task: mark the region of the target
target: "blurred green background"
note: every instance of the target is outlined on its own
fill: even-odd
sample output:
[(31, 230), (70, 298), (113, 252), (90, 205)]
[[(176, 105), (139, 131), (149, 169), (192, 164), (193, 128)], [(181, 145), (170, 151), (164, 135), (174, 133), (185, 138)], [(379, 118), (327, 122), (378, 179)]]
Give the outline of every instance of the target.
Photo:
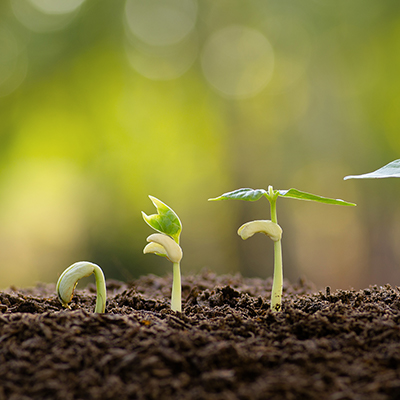
[(207, 203), (207, 199), (241, 187), (288, 189), (292, 187), (321, 195), (356, 202), (358, 207), (341, 207), (284, 199), (278, 200), (278, 219), (283, 228), (284, 276), (292, 281), (304, 276), (320, 287), (360, 288), (373, 284), (400, 284), (400, 180), (343, 181), (344, 175), (370, 172), (400, 156), (400, 2), (368, 0), (250, 0), (244, 1), (228, 0), (7, 0), (0, 2), (0, 287), (30, 285), (38, 281), (55, 282), (63, 269), (78, 260), (89, 260), (102, 266), (108, 279), (130, 280), (146, 273), (170, 274), (172, 265), (163, 258), (141, 254), (151, 230), (142, 220), (140, 210), (152, 215), (155, 210), (147, 195), (156, 196), (174, 209), (182, 219), (183, 274), (195, 273), (206, 267), (221, 274), (239, 272), (246, 276), (270, 277), (273, 263), (272, 243), (260, 234), (245, 242), (235, 233), (238, 227), (251, 219), (269, 219), (268, 201)]

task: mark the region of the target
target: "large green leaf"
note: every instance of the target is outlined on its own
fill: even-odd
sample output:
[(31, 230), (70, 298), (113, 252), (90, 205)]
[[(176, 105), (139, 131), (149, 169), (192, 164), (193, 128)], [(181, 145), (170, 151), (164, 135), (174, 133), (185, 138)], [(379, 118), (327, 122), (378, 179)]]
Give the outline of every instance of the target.
[(232, 199), (250, 201), (256, 201), (260, 199), (263, 195), (267, 193), (264, 189), (256, 189), (256, 190), (249, 188), (243, 188), (234, 191), (225, 193), (218, 197), (209, 199), (209, 201), (217, 201), (221, 200)]
[(311, 201), (323, 203), (327, 204), (338, 205), (354, 206), (357, 204), (352, 203), (339, 199), (334, 199), (321, 196), (301, 191), (294, 188), (287, 190), (278, 190), (279, 196), (284, 197), (298, 199), (307, 201)]
[[(306, 192), (300, 191), (294, 188), (287, 190), (274, 190), (274, 193), (277, 193), (279, 197), (284, 197), (317, 202), (335, 205), (355, 206), (354, 203), (347, 202), (340, 199), (334, 199), (312, 194)], [(269, 192), (263, 189), (258, 189), (244, 188), (229, 192), (224, 194), (216, 198), (209, 199), (210, 201), (214, 201), (230, 199), (234, 199), (250, 201), (254, 201), (258, 200), (263, 196), (269, 198)]]
[(376, 179), (383, 178), (400, 177), (400, 159), (393, 161), (381, 168), (373, 172), (359, 175), (354, 175), (346, 176), (343, 180), (352, 179)]
[(165, 234), (171, 236), (179, 245), (179, 238), (182, 228), (181, 222), (179, 218), (175, 212), (168, 206), (153, 196), (149, 196), (149, 197), (157, 209), (158, 214), (154, 214), (149, 216), (142, 212), (143, 219), (148, 225), (157, 231)]

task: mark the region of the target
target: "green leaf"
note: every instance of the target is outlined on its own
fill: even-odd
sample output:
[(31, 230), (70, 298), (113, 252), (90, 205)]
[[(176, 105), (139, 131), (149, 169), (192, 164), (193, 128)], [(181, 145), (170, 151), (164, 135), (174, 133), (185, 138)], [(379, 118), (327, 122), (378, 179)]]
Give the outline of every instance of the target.
[(218, 197), (207, 199), (210, 201), (217, 201), (221, 200), (232, 199), (250, 201), (257, 201), (264, 195), (268, 193), (263, 189), (256, 189), (256, 190), (249, 188), (243, 188), (234, 191), (225, 193)]
[(355, 206), (356, 204), (344, 201), (340, 199), (334, 199), (320, 196), (298, 190), (294, 188), (287, 190), (278, 190), (279, 196), (284, 197), (298, 199), (302, 200), (318, 202), (327, 204), (338, 205)]
[(354, 175), (346, 176), (343, 180), (354, 179), (374, 179), (383, 178), (400, 177), (400, 159), (393, 161), (381, 168), (373, 172), (359, 175)]
[[(340, 199), (333, 199), (312, 194), (292, 188), (288, 190), (274, 190), (274, 193), (277, 193), (279, 197), (284, 197), (317, 202), (336, 205), (340, 205), (355, 206), (354, 203), (347, 202)], [(229, 192), (224, 194), (216, 198), (209, 199), (209, 201), (216, 201), (230, 199), (234, 199), (250, 201), (254, 201), (258, 200), (263, 196), (267, 197), (270, 201), (270, 196), (267, 191), (263, 189), (258, 189), (244, 188)]]
[(179, 218), (175, 212), (168, 206), (153, 196), (149, 196), (154, 205), (157, 209), (158, 214), (154, 214), (149, 216), (142, 212), (143, 219), (148, 225), (157, 231), (165, 234), (171, 236), (179, 245), (179, 238), (182, 228), (181, 222)]

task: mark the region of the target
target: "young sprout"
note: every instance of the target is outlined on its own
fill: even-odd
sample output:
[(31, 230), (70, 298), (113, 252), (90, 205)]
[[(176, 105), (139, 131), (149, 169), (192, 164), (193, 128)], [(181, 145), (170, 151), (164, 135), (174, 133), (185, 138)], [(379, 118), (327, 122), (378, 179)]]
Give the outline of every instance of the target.
[(158, 232), (151, 235), (147, 238), (148, 243), (143, 250), (144, 254), (151, 253), (168, 258), (173, 264), (173, 280), (171, 296), (171, 310), (181, 312), (181, 283), (180, 262), (183, 255), (181, 247), (179, 245), (180, 235), (182, 228), (181, 221), (175, 212), (165, 204), (153, 196), (149, 196), (157, 210), (157, 213), (149, 216), (142, 212), (143, 219), (147, 224)]
[(345, 177), (344, 180), (353, 179), (376, 179), (383, 178), (400, 177), (400, 159), (393, 161), (379, 169), (370, 173), (363, 174), (359, 175), (350, 175)]
[(98, 265), (84, 261), (75, 263), (66, 269), (59, 278), (56, 286), (57, 296), (64, 307), (69, 308), (68, 304), (72, 299), (74, 290), (79, 280), (89, 276), (93, 273), (95, 276), (97, 294), (95, 310), (96, 313), (105, 313), (106, 297), (106, 291), (105, 278), (102, 270)]
[(271, 220), (258, 220), (249, 222), (241, 226), (238, 230), (238, 234), (245, 240), (257, 233), (263, 233), (269, 237), (274, 241), (274, 264), (273, 283), (271, 297), (271, 310), (276, 311), (281, 311), (283, 279), (282, 250), (281, 242), (282, 230), (278, 224), (276, 206), (277, 197), (284, 197), (330, 204), (339, 205), (355, 206), (355, 204), (338, 199), (332, 199), (304, 192), (292, 188), (288, 190), (274, 190), (272, 186), (268, 186), (268, 190), (245, 188), (226, 193), (216, 198), (208, 199), (211, 201), (216, 201), (229, 199), (233, 199), (251, 201), (258, 201), (263, 195), (267, 198), (270, 204)]

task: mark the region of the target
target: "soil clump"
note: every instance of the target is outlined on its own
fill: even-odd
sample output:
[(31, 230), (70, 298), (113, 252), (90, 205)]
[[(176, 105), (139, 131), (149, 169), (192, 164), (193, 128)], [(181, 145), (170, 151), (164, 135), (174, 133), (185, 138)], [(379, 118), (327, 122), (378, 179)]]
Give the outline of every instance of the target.
[(148, 399), (248, 400), (269, 399), (339, 400), (362, 399), (377, 400), (400, 399), (400, 296), (398, 288), (387, 285), (383, 287), (372, 286), (361, 291), (345, 290), (317, 292), (313, 286), (302, 280), (293, 285), (285, 282), (282, 312), (274, 313), (269, 310), (271, 280), (243, 278), (239, 275), (219, 276), (205, 270), (199, 275), (183, 277), (183, 313), (172, 312), (169, 307), (171, 277), (146, 276), (128, 284), (115, 281), (107, 281), (107, 305), (105, 314), (94, 314), (95, 286), (90, 284), (85, 290), (76, 290), (69, 310), (63, 309), (55, 294), (55, 285), (42, 284), (30, 289), (11, 288), (0, 293), (0, 400)]

